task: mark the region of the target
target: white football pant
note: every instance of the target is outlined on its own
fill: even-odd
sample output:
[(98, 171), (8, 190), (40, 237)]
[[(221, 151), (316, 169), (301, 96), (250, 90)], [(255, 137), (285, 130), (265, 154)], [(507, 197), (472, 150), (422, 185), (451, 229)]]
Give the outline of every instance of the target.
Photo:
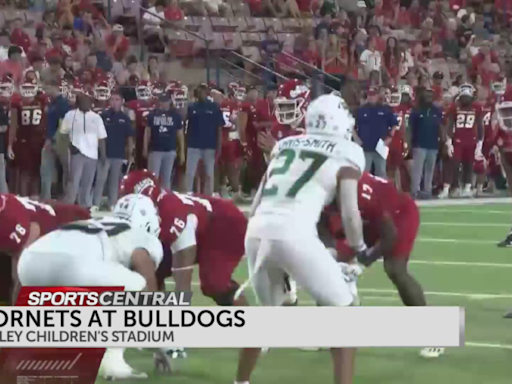
[(267, 306), (281, 306), (286, 298), (285, 275), (287, 274), (312, 296), (318, 305), (327, 306), (349, 306), (353, 301), (353, 296), (336, 262), (324, 245), (317, 237), (298, 237), (287, 239), (264, 239), (256, 237), (247, 237), (245, 244), (252, 284), (256, 293), (260, 305)]

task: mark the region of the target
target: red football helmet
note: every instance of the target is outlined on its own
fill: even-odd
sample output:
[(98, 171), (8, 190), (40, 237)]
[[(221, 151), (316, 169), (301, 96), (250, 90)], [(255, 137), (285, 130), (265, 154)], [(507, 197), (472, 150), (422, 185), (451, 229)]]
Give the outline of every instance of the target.
[(36, 79), (25, 79), (21, 85), (20, 86), (20, 95), (23, 97), (28, 98), (32, 98), (38, 95), (39, 87)]
[(135, 89), (137, 99), (142, 100), (149, 100), (153, 95), (152, 91), (152, 87), (149, 81), (145, 80), (141, 80), (136, 84)]
[(67, 89), (66, 96), (70, 101), (75, 102), (76, 100), (76, 95), (79, 93), (85, 93), (82, 85), (77, 78), (72, 83), (68, 83), (67, 85)]
[(496, 105), (496, 115), (498, 123), (500, 129), (507, 131), (512, 131), (512, 97), (505, 95), (502, 101), (498, 102)]
[(171, 81), (166, 88), (166, 92), (170, 95), (175, 107), (179, 109), (184, 107), (186, 102), (188, 101), (188, 86), (182, 85), (180, 81)]
[(162, 82), (159, 81), (152, 84), (152, 94), (154, 97), (158, 97), (164, 93), (166, 89), (167, 88), (163, 82)]
[(402, 95), (398, 88), (392, 88), (390, 92), (389, 103), (390, 106), (393, 107), (400, 105), (401, 101)]
[(497, 77), (499, 78), (491, 84), (491, 88), (493, 92), (497, 95), (501, 95), (505, 94), (507, 86), (507, 81), (506, 77), (501, 75), (501, 76)]
[(132, 171), (121, 180), (119, 193), (120, 197), (130, 194), (142, 194), (148, 196), (156, 203), (158, 197), (162, 191), (157, 177), (151, 172), (145, 169), (141, 170)]
[(107, 80), (102, 80), (95, 85), (93, 90), (94, 98), (99, 101), (106, 101), (110, 99), (111, 95), (111, 88), (110, 88)]
[(8, 98), (12, 97), (15, 88), (13, 79), (10, 75), (6, 74), (1, 78), (0, 85), (0, 96), (3, 97)]
[(246, 95), (247, 91), (245, 87), (236, 82), (230, 82), (228, 85), (228, 93), (229, 97), (241, 101), (245, 100)]
[(275, 115), (279, 124), (298, 126), (303, 119), (305, 115), (307, 107), (311, 101), (310, 90), (301, 80), (293, 79), (294, 80), (289, 80), (280, 85), (278, 89), (278, 94), (274, 102), (276, 107), (275, 110)]

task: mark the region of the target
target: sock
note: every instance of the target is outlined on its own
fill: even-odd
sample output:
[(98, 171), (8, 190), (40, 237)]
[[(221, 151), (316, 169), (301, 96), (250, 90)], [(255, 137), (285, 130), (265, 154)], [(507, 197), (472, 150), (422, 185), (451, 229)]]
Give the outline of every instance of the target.
[(444, 186), (443, 190), (447, 192), (449, 192), (450, 186), (449, 184), (444, 184)]
[(478, 193), (482, 193), (483, 191), (483, 184), (478, 184), (477, 187), (477, 191)]
[(471, 189), (471, 185), (472, 184), (468, 183), (466, 184), (465, 185), (465, 191), (469, 192)]

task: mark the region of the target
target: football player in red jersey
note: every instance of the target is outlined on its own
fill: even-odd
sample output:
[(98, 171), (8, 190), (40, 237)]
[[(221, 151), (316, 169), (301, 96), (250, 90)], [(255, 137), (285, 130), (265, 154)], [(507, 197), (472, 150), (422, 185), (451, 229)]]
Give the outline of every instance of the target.
[(176, 282), (176, 289), (191, 290), (193, 265), (198, 264), (202, 290), (205, 295), (211, 298), (219, 305), (239, 305), (246, 300), (242, 297), (238, 303), (233, 296), (240, 286), (232, 279), (232, 275), (244, 254), (244, 241), (247, 223), (246, 217), (232, 201), (194, 194), (183, 195), (172, 191), (166, 191), (160, 187), (156, 176), (147, 170), (129, 172), (123, 179), (120, 187), (120, 196), (132, 193), (140, 193), (151, 197), (157, 204), (161, 220), (160, 238), (166, 252), (172, 252), (172, 260), (163, 261), (158, 275), (162, 279), (168, 277), (172, 274)]
[(275, 106), (274, 112), (275, 118), (272, 122), (271, 128), (268, 132), (263, 129), (258, 135), (258, 143), (265, 153), (269, 153), (277, 141), (289, 136), (304, 134), (304, 120), (305, 112), (311, 100), (310, 91), (306, 84), (299, 80), (294, 79), (286, 82), (279, 86), (277, 95), (274, 102)]
[(449, 180), (459, 180), (452, 177), (457, 174), (461, 163), (463, 172), (462, 179), (465, 187), (460, 196), (467, 197), (472, 197), (473, 195), (471, 188), (475, 160), (483, 160), (482, 148), (483, 142), (482, 113), (480, 106), (474, 103), (475, 91), (474, 87), (470, 84), (464, 84), (460, 87), (457, 101), (452, 106), (448, 113), (447, 133), (448, 137), (446, 143), (448, 155), (450, 159), (447, 163), (448, 168), (447, 173), (448, 178), (445, 182), (443, 190), (438, 196), (440, 198), (446, 198), (449, 196), (450, 188)]
[(40, 171), (41, 152), (45, 141), (45, 114), (45, 110), (47, 102), (46, 97), (38, 94), (39, 89), (36, 81), (32, 80), (28, 80), (23, 82), (20, 86), (21, 102), (12, 105), (11, 110), (11, 120), (8, 141), (8, 156), (14, 163), (16, 178), (16, 185), (12, 190), (24, 196), (37, 195)]
[[(413, 105), (413, 92), (411, 87), (407, 85), (403, 85), (398, 88), (391, 91), (390, 100), (389, 104), (392, 108), (397, 118), (398, 124), (398, 129), (393, 132), (392, 140), (390, 144), (390, 151), (386, 162), (387, 168), (388, 178), (394, 181), (398, 189), (402, 191), (406, 189), (405, 182), (401, 176), (407, 175), (407, 168), (405, 164), (405, 158), (409, 151), (406, 136), (409, 118)], [(406, 172), (397, 173), (402, 170)]]
[(143, 150), (144, 134), (147, 123), (146, 120), (147, 116), (158, 104), (156, 100), (153, 96), (151, 84), (145, 80), (139, 80), (135, 86), (135, 91), (137, 98), (136, 100), (131, 100), (125, 104), (125, 108), (129, 110), (128, 114), (130, 117), (135, 128), (135, 161), (137, 169), (146, 169), (147, 161), (143, 155)]
[(242, 190), (244, 197), (250, 197), (252, 191), (257, 188), (266, 168), (266, 163), (261, 149), (258, 145), (258, 134), (261, 129), (267, 129), (260, 124), (262, 117), (258, 108), (258, 90), (254, 88), (248, 92), (245, 100), (240, 106), (237, 123), (239, 128), (240, 140), (244, 149), (246, 160), (245, 175)]
[(17, 280), (16, 273), (16, 263), (23, 249), (41, 236), (59, 227), (64, 224), (72, 221), (90, 219), (89, 210), (77, 206), (57, 203), (50, 205), (37, 202), (10, 194), (0, 194), (0, 303), (12, 300), (13, 282)]
[(227, 179), (235, 197), (238, 197), (240, 190), (240, 169), (244, 153), (236, 123), (238, 118), (238, 114), (239, 104), (235, 99), (225, 98), (221, 91), (216, 89), (212, 89), (211, 94), (214, 100), (220, 107), (224, 121), (224, 125), (222, 128), (222, 145), (220, 157), (217, 160), (216, 182), (217, 186), (216, 191), (220, 193), (222, 197), (228, 197), (229, 195), (225, 181)]
[(170, 95), (174, 105), (176, 109), (177, 109), (184, 114), (186, 111), (186, 104), (188, 101), (188, 87), (177, 80), (171, 80), (166, 88), (166, 92)]
[[(201, 289), (204, 295), (211, 298), (220, 306), (247, 306), (248, 302), (242, 292), (237, 298), (235, 296), (240, 286), (232, 277), (245, 252), (245, 234), (247, 227), (247, 219), (234, 203), (228, 200), (191, 194), (185, 195), (161, 189), (155, 176), (147, 170), (132, 172), (123, 178), (120, 188), (120, 196), (132, 193), (139, 193), (149, 196), (156, 202), (161, 220), (160, 239), (164, 248), (164, 258), (157, 271), (157, 276), (163, 289), (163, 279), (172, 275), (176, 284), (174, 289), (179, 290), (191, 291), (194, 264), (198, 264)], [(261, 349), (241, 349), (239, 365), (244, 369), (249, 369), (258, 356)]]
[[(342, 268), (346, 268), (356, 274), (360, 274), (366, 268), (382, 257), (385, 272), (397, 289), (404, 305), (409, 306), (426, 306), (426, 301), (423, 289), (419, 283), (408, 271), (408, 264), (418, 232), (420, 221), (419, 211), (414, 201), (408, 194), (398, 191), (392, 183), (385, 179), (377, 177), (365, 172), (358, 183), (358, 204), (364, 224), (363, 230), (365, 243), (371, 248), (366, 253), (358, 254), (358, 265), (350, 265), (342, 264)], [(328, 229), (327, 243), (332, 237), (336, 240), (335, 245), (339, 261), (345, 263), (355, 256), (352, 249), (346, 243), (342, 229), (340, 212), (336, 206), (330, 208), (325, 211), (319, 226), (319, 233), (325, 234), (324, 228)], [(437, 357), (445, 351), (441, 348), (426, 348), (421, 351), (421, 355), (425, 357)]]
[[(499, 152), (500, 161), (504, 169), (509, 190), (512, 191), (512, 97), (506, 94), (502, 100), (496, 104), (495, 109), (496, 112), (491, 123), (495, 125), (495, 136), (494, 145), (496, 146), (495, 150)], [(512, 229), (505, 239), (498, 244), (499, 247), (512, 247)]]
[(99, 114), (109, 107), (108, 102), (111, 96), (111, 90), (107, 80), (101, 80), (94, 86), (93, 91), (94, 101), (92, 107), (91, 106), (92, 111)]

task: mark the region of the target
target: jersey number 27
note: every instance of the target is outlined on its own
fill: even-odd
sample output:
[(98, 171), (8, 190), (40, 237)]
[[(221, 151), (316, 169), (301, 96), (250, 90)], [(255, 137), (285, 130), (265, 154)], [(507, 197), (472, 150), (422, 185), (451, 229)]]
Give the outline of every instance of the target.
[[(311, 151), (303, 150), (299, 152), (298, 157), (300, 161), (310, 161), (310, 165), (295, 181), (286, 193), (285, 196), (293, 199), (297, 194), (314, 175), (327, 159), (327, 156)], [(269, 170), (269, 185), (273, 177), (274, 178), (287, 173), (294, 162), (297, 158), (297, 152), (292, 149), (285, 149), (280, 152), (276, 159), (284, 158), (284, 164), (279, 166), (275, 165)], [(273, 196), (278, 194), (278, 187), (275, 185), (270, 185), (263, 190), (263, 196)]]

